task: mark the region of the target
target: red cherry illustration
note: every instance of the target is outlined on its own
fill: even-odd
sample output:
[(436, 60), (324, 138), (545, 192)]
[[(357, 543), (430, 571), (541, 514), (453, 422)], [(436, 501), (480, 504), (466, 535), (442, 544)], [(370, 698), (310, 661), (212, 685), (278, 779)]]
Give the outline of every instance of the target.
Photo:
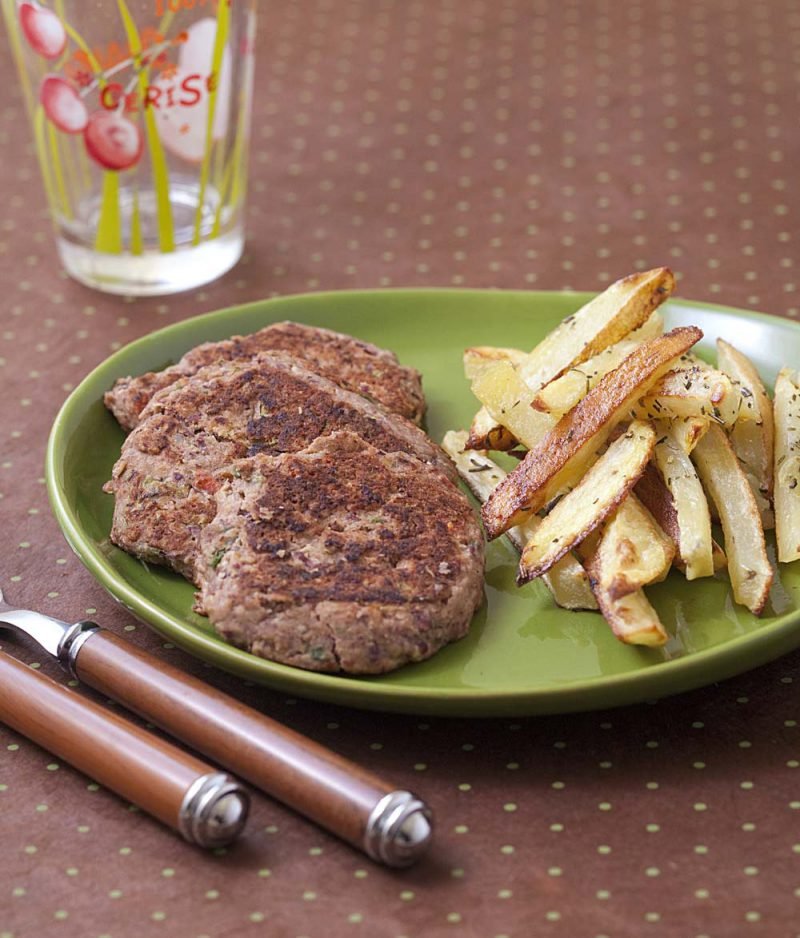
[(53, 11), (34, 2), (22, 2), (19, 7), (19, 17), (22, 31), (32, 49), (37, 53), (47, 59), (57, 59), (65, 49), (67, 37), (63, 23)]
[(89, 117), (87, 107), (76, 90), (68, 81), (57, 75), (48, 75), (42, 81), (39, 98), (45, 113), (50, 121), (59, 129), (67, 133), (80, 133), (86, 128)]
[(139, 161), (143, 148), (143, 136), (139, 127), (117, 111), (95, 111), (89, 118), (83, 134), (87, 151), (92, 158), (103, 167), (112, 170), (122, 170), (130, 168)]

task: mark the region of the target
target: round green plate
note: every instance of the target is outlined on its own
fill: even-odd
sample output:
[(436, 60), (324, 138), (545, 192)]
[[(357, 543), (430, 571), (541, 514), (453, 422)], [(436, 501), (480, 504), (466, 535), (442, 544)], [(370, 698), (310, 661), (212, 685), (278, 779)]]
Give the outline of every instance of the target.
[[(476, 407), (461, 368), (462, 350), (469, 345), (488, 344), (528, 348), (590, 297), (581, 294), (480, 291), (396, 290), (299, 295), (232, 308), (178, 323), (129, 344), (94, 370), (69, 397), (55, 421), (48, 446), (46, 473), (51, 504), (67, 540), (100, 583), (137, 616), (184, 650), (239, 676), (291, 694), (363, 708), (445, 715), (519, 715), (611, 707), (672, 694), (711, 683), (764, 663), (800, 645), (800, 564), (781, 566), (768, 609), (759, 621), (734, 603), (725, 577), (688, 583), (675, 573), (647, 592), (672, 637), (665, 650), (629, 647), (616, 640), (599, 615), (556, 609), (543, 585), (535, 582), (520, 589), (513, 584), (517, 557), (503, 539), (488, 546), (486, 601), (474, 620), (468, 637), (443, 649), (431, 659), (380, 677), (354, 678), (318, 674), (268, 662), (218, 640), (208, 620), (191, 612), (193, 588), (176, 575), (145, 564), (114, 547), (108, 539), (114, 501), (101, 490), (118, 455), (124, 435), (102, 404), (102, 396), (117, 377), (162, 368), (199, 342), (251, 332), (271, 322), (289, 319), (342, 331), (396, 351), (402, 362), (421, 370), (429, 406), (428, 431), (440, 441), (446, 429), (467, 427)], [(705, 331), (701, 352), (713, 355), (715, 337), (723, 335), (752, 357), (769, 384), (782, 364), (800, 364), (800, 327), (786, 320), (696, 303), (674, 301), (665, 308), (668, 325), (695, 323)]]

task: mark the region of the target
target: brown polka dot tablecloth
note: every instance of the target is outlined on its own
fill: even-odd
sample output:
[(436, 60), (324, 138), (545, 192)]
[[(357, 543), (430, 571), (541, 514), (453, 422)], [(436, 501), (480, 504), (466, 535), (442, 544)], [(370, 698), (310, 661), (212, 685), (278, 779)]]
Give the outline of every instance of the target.
[[(797, 938), (800, 931), (800, 655), (796, 652), (734, 679), (668, 699), (614, 710), (557, 716), (474, 719), (382, 714), (320, 703), (246, 683), (193, 659), (126, 615), (70, 552), (48, 507), (42, 469), (49, 426), (67, 395), (110, 352), (157, 328), (233, 303), (309, 291), (406, 286), (598, 290), (621, 275), (667, 263), (675, 270), (680, 295), (797, 319), (800, 126), (800, 4), (795, 0), (277, 0), (260, 5), (246, 256), (227, 276), (201, 290), (165, 298), (129, 300), (93, 292), (68, 279), (58, 266), (28, 125), (8, 54), (0, 58), (0, 339), (0, 584), (15, 602), (70, 621), (91, 617), (131, 641), (425, 798), (436, 812), (436, 841), (427, 856), (409, 871), (389, 871), (268, 797), (256, 794), (246, 835), (226, 850), (202, 851), (18, 734), (0, 725), (0, 938), (358, 938), (639, 938)], [(4, 650), (62, 682), (67, 678), (29, 644), (3, 639)]]

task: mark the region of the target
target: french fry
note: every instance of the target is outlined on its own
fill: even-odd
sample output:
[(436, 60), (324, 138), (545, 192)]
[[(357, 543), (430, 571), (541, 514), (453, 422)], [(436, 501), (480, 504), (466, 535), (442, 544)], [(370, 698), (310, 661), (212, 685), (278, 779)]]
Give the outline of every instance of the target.
[[(603, 584), (608, 580), (615, 580), (615, 571), (612, 565), (619, 558), (618, 554), (608, 553), (603, 557), (598, 556), (598, 550), (604, 533), (596, 529), (575, 549), (588, 574), (592, 590), (602, 615), (616, 637), (624, 643), (651, 646), (662, 646), (668, 639), (668, 635), (658, 615), (641, 588), (619, 598), (613, 598)], [(633, 496), (629, 494), (624, 503)]]
[(779, 373), (775, 384), (774, 403), (774, 428), (775, 432), (774, 465), (774, 486), (775, 528), (778, 561), (782, 563), (800, 559), (800, 375), (792, 369), (784, 368)]
[[(669, 422), (669, 429), (671, 437), (688, 457), (699, 440), (707, 430), (711, 422), (709, 418), (701, 417), (684, 417)], [(662, 425), (659, 421), (655, 423), (657, 432)]]
[(613, 371), (604, 376), (598, 384), (541, 439), (533, 446), (517, 468), (499, 484), (483, 507), (482, 514), (488, 537), (492, 539), (537, 512), (557, 494), (580, 478), (617, 423), (626, 417), (634, 401), (645, 393), (673, 362), (703, 336), (697, 327), (680, 327), (640, 345)]
[(774, 425), (772, 404), (759, 374), (750, 359), (729, 343), (717, 338), (718, 367), (728, 375), (737, 387), (742, 399), (750, 405), (743, 410), (742, 418), (736, 421), (730, 435), (732, 445), (754, 489), (762, 518), (762, 524), (774, 526), (774, 518), (770, 512), (773, 489)]
[(673, 273), (667, 268), (658, 268), (647, 272), (634, 274), (617, 281), (556, 327), (527, 357), (520, 365), (521, 376), (531, 387), (540, 388), (571, 366), (585, 361), (626, 336), (645, 322), (650, 316), (672, 293), (675, 283)]
[(476, 413), (470, 427), (467, 443), (467, 448), (475, 450), (489, 450), (506, 451), (516, 447), (517, 441), (512, 433), (502, 426), (498, 424), (485, 407), (481, 407)]
[(560, 416), (569, 411), (590, 390), (595, 386), (604, 375), (616, 368), (640, 343), (663, 333), (663, 318), (658, 312), (654, 312), (643, 325), (635, 330), (626, 338), (610, 346), (584, 362), (572, 366), (559, 377), (544, 385), (534, 398), (533, 406), (540, 410)]
[(727, 376), (720, 371), (691, 364), (668, 371), (632, 409), (632, 416), (642, 419), (708, 418), (729, 427), (735, 425), (740, 409), (741, 397)]
[(527, 354), (519, 349), (488, 346), (478, 346), (466, 349), (463, 355), (463, 362), (465, 377), (471, 382), (500, 361), (509, 361), (513, 365), (519, 365)]
[[(550, 415), (534, 409), (531, 405), (535, 393), (528, 387), (510, 362), (502, 362), (478, 377), (472, 384), (472, 391), (482, 403), (493, 419), (515, 439), (530, 449), (535, 446), (556, 423), (556, 419)], [(470, 437), (470, 449), (474, 447), (471, 432)]]
[[(450, 431), (445, 435), (442, 445), (453, 461), (460, 476), (480, 504), (484, 502), (494, 488), (505, 476), (505, 471), (492, 460), (476, 452), (465, 450), (467, 432)], [(574, 610), (583, 609), (597, 610), (598, 605), (590, 588), (588, 575), (581, 564), (571, 554), (567, 554), (542, 577), (554, 600), (560, 607)], [(525, 544), (532, 536), (539, 519), (535, 517), (524, 525), (509, 530), (506, 535), (520, 553)]]
[(655, 432), (650, 424), (635, 421), (625, 433), (616, 439), (590, 469), (575, 488), (563, 497), (537, 527), (522, 554), (517, 582), (525, 582), (541, 575), (600, 524), (622, 501), (640, 477), (652, 454), (655, 443)]
[(629, 644), (657, 647), (665, 644), (669, 637), (657, 613), (647, 598), (643, 590), (640, 589), (615, 600), (600, 584), (605, 572), (595, 554), (587, 563), (588, 572), (601, 613), (617, 638), (624, 643)]
[(703, 485), (714, 500), (719, 513), (725, 539), (725, 549), (728, 556), (728, 569), (735, 600), (749, 609), (756, 615), (760, 615), (766, 603), (774, 574), (767, 556), (764, 533), (755, 499), (749, 483), (741, 468), (727, 436), (720, 427), (712, 425), (693, 451), (692, 457)]
[[(504, 448), (522, 461), (508, 474), (481, 453), (459, 454), (473, 460), (472, 491), (479, 491), (485, 532), (490, 540), (505, 532), (521, 549), (518, 584), (541, 576), (550, 581), (564, 566), (580, 593), (589, 585), (595, 603), (621, 642), (663, 646), (669, 636), (643, 589), (664, 578), (673, 565), (691, 580), (728, 568), (734, 601), (760, 616), (768, 600), (774, 574), (767, 555), (764, 529), (775, 527), (779, 562), (800, 561), (800, 372), (784, 368), (778, 377), (772, 402), (753, 362), (729, 342), (718, 338), (716, 366), (699, 357), (691, 348), (703, 335), (696, 327), (677, 328), (663, 335), (663, 321), (656, 309), (674, 288), (674, 278), (665, 267), (618, 281), (557, 327), (530, 352), (482, 345), (465, 352), (465, 371), (482, 406), (473, 423), (467, 446)], [(722, 524), (725, 550), (712, 538), (713, 523)], [(573, 607), (586, 608), (583, 597)]]
[(601, 572), (599, 585), (612, 600), (617, 600), (638, 590), (649, 584), (663, 580), (670, 570), (676, 551), (676, 545), (636, 496), (631, 491), (605, 523), (597, 551), (598, 568)]
[[(646, 492), (639, 492), (640, 496), (659, 522), (663, 524), (662, 518), (671, 508), (674, 513), (674, 530), (670, 530), (670, 522), (666, 521), (665, 529), (675, 540), (686, 577), (690, 580), (713, 575), (715, 567), (710, 511), (707, 498), (695, 467), (680, 441), (681, 435), (672, 424), (656, 423), (656, 429), (659, 434), (654, 453), (653, 464), (660, 475), (671, 501), (671, 506), (654, 504)], [(657, 486), (654, 491), (658, 495)]]
[[(663, 267), (629, 276), (615, 282), (573, 314), (567, 317), (538, 344), (518, 366), (520, 378), (533, 390), (537, 391), (572, 366), (585, 361), (626, 336), (644, 323), (657, 308), (670, 296), (675, 286), (674, 274), (667, 268)], [(483, 428), (487, 421), (487, 413), (478, 413), (473, 423)], [(471, 433), (470, 442), (472, 448), (479, 448), (480, 437)], [(484, 430), (482, 440), (488, 439), (489, 433)]]
[[(673, 563), (689, 580), (711, 575), (727, 566), (727, 558), (723, 550), (712, 537), (708, 506), (704, 502), (705, 497), (694, 466), (687, 457), (686, 462), (680, 461), (680, 468), (673, 462), (668, 469), (675, 494), (668, 488), (662, 475), (654, 461), (649, 464), (635, 488), (636, 494), (677, 547)], [(656, 443), (656, 453), (660, 444)]]

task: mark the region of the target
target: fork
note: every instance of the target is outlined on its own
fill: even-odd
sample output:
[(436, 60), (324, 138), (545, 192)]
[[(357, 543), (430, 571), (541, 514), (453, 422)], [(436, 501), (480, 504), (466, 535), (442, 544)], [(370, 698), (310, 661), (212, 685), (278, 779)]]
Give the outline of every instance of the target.
[[(244, 829), (250, 798), (240, 785), (218, 770), (29, 667), (0, 650), (0, 720), (68, 762), (177, 831), (188, 841), (208, 848), (228, 844)], [(71, 634), (88, 637), (88, 632), (39, 614), (7, 605), (0, 590), (0, 624), (34, 637), (44, 649), (58, 658), (61, 639)]]
[(432, 835), (432, 813), (426, 804), (409, 791), (396, 789), (376, 775), (148, 653), (88, 620), (71, 625), (29, 610), (14, 609), (3, 601), (0, 591), (0, 620), (33, 638), (41, 647), (60, 661), (74, 677), (119, 702), (211, 759), (365, 852), (373, 860), (395, 868), (411, 865), (428, 848)]

